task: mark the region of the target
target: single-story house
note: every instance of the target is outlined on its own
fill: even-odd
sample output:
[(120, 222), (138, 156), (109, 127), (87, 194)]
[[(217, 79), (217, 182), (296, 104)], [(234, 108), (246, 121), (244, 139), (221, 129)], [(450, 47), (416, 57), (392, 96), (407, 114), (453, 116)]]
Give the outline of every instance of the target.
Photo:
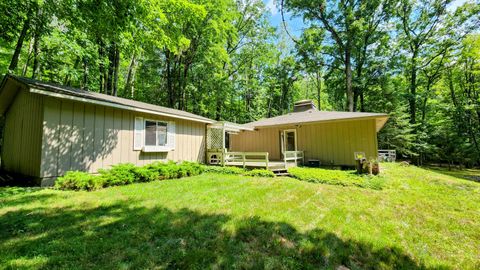
[(384, 125), (388, 119), (388, 115), (377, 113), (349, 112), (333, 112), (317, 110), (313, 102), (309, 100), (295, 102), (293, 112), (286, 114), (245, 124), (244, 127), (249, 128), (229, 137), (230, 151), (239, 152), (268, 152), (271, 160), (295, 159), (295, 154), (304, 161), (313, 160), (325, 165), (334, 165), (355, 166), (355, 152), (362, 152), (366, 158), (376, 158), (378, 153), (377, 133)]
[(205, 162), (205, 139), (206, 125), (214, 122), (213, 120), (187, 112), (68, 87), (12, 76), (6, 76), (1, 84), (0, 93), (0, 115), (5, 115), (5, 122), (1, 160), (1, 168), (6, 171), (42, 179), (44, 184), (51, 184), (54, 179), (71, 170), (78, 170), (96, 173), (99, 169), (120, 163), (130, 163), (141, 165), (161, 160)]
[(0, 86), (0, 115), (5, 118), (1, 154), (1, 170), (42, 179), (42, 184), (52, 184), (55, 179), (71, 169), (96, 173), (100, 169), (121, 163), (132, 163), (140, 166), (157, 161), (192, 161), (215, 164), (270, 167), (270, 164), (285, 164), (294, 157), (295, 165), (298, 159), (317, 159), (326, 164), (353, 165), (353, 152), (365, 152), (368, 157), (377, 157), (377, 146), (376, 133), (388, 119), (385, 114), (330, 112), (317, 111), (310, 102), (297, 103), (293, 113), (242, 125), (228, 122), (219, 122), (187, 112), (150, 104), (30, 79), (6, 75)]

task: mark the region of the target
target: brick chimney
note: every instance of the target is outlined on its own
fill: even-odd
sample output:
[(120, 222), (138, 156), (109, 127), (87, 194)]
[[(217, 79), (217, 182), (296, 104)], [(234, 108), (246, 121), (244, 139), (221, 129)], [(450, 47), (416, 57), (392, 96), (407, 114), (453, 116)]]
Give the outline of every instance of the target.
[(302, 100), (295, 102), (293, 112), (301, 112), (309, 110), (317, 110), (317, 109), (312, 100)]

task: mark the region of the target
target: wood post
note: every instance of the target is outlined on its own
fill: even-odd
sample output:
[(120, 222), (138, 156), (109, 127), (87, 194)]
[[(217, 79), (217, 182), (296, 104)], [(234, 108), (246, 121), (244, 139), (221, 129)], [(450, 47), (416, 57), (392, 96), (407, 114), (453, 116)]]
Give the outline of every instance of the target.
[(269, 154), (267, 151), (266, 156), (266, 168), (268, 171), (269, 165)]

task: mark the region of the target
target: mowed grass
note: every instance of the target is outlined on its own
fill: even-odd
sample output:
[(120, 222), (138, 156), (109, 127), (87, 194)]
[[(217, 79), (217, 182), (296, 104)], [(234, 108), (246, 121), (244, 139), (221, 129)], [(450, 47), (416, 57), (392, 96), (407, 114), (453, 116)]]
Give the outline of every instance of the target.
[(383, 190), (378, 190), (303, 182), (290, 178), (258, 178), (230, 175), (206, 174), (194, 177), (109, 188), (93, 192), (76, 192), (29, 188), (0, 188), (0, 269), (125, 269), (204, 268), (333, 269), (343, 265), (351, 269), (379, 269), (478, 269), (480, 265), (480, 184), (433, 171), (410, 166), (405, 168), (397, 164), (382, 164), (385, 186)]

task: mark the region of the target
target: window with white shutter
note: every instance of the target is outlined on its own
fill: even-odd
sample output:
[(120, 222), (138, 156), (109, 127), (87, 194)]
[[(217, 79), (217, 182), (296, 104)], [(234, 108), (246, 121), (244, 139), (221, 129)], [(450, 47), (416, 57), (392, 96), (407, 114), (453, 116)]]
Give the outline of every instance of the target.
[(134, 150), (142, 150), (142, 149), (144, 145), (144, 128), (145, 130), (144, 122), (142, 117), (135, 117), (134, 130), (134, 147), (133, 145)]
[(175, 148), (175, 142), (176, 130), (175, 123), (176, 122), (170, 121), (167, 126), (167, 145), (166, 145), (170, 150), (174, 150)]
[[(171, 151), (175, 149), (175, 122), (169, 122), (153, 120), (145, 119), (144, 121), (142, 118), (142, 146), (140, 149), (136, 148), (136, 150), (141, 150), (144, 152), (166, 152)], [(135, 135), (135, 143), (137, 142), (137, 138), (141, 134), (136, 132)], [(137, 147), (137, 145), (134, 146)]]

